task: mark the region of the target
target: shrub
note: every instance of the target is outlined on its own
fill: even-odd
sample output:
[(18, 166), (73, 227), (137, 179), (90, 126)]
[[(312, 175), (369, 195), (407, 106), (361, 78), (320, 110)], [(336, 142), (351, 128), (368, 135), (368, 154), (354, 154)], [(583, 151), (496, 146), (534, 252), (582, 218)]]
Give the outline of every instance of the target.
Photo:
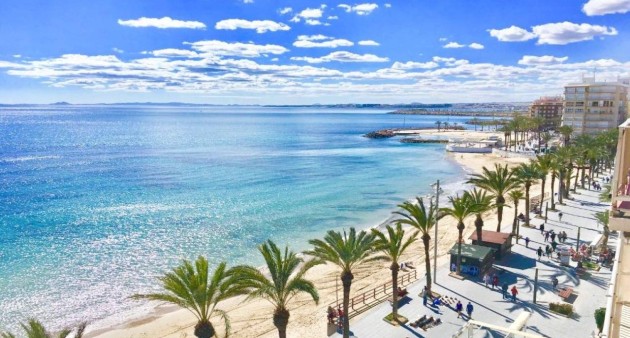
[(550, 306), (550, 310), (567, 316), (571, 316), (573, 312), (573, 307), (571, 304), (561, 303), (550, 303), (549, 308)]
[(605, 319), (606, 313), (606, 309), (604, 308), (600, 308), (596, 310), (595, 309), (594, 315), (597, 327), (600, 333), (603, 329), (603, 327)]

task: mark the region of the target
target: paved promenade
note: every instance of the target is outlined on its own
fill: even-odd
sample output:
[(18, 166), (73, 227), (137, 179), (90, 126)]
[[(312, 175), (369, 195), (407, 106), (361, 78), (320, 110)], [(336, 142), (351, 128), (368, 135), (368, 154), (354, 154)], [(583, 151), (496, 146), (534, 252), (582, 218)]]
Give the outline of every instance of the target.
[[(544, 249), (546, 244), (539, 230), (521, 227), (521, 236), (530, 238), (529, 248), (525, 248), (525, 241), (521, 240), (503, 260), (494, 262), (500, 284), (506, 282), (511, 286), (516, 285), (519, 293), (516, 302), (503, 298), (500, 291), (486, 287), (479, 277), (470, 277), (462, 281), (450, 276), (448, 266), (444, 264), (438, 267), (437, 285), (433, 289), (444, 296), (460, 300), (465, 308), (469, 301), (474, 305), (473, 319), (490, 324), (507, 327), (524, 311), (532, 312), (524, 331), (547, 337), (559, 338), (566, 337), (588, 337), (597, 330), (593, 315), (595, 309), (605, 306), (606, 299), (605, 294), (611, 276), (609, 268), (603, 268), (598, 272), (592, 271), (579, 278), (575, 273), (576, 262), (572, 262), (570, 267), (562, 267), (557, 260), (544, 257), (538, 262), (536, 251), (539, 245)], [(436, 307), (423, 305), (419, 294), (426, 282), (422, 279), (408, 287), (410, 297), (404, 300), (399, 312), (412, 321), (424, 315), (440, 318), (443, 323), (426, 331), (406, 325), (395, 327), (382, 320), (391, 310), (389, 303), (383, 303), (361, 316), (351, 321), (351, 332), (358, 338), (452, 337), (467, 321), (463, 318), (458, 318), (454, 308), (455, 304)], [(566, 244), (575, 247), (577, 241), (578, 227), (582, 227), (579, 242), (589, 244), (602, 232), (594, 217), (595, 212), (606, 210), (607, 205), (599, 202), (597, 192), (578, 189), (577, 194), (571, 194), (573, 200), (565, 201), (565, 205), (557, 205), (557, 209), (563, 213), (562, 222), (558, 218), (558, 213), (550, 211), (545, 226), (546, 230), (554, 229), (556, 233), (564, 231), (569, 235)], [(574, 288), (573, 294), (566, 301), (573, 304), (575, 313), (571, 319), (549, 312), (549, 303), (563, 301), (551, 285), (553, 275), (559, 280), (559, 289), (566, 286)], [(474, 337), (504, 337), (505, 334), (483, 329), (476, 332)], [(537, 304), (533, 304), (534, 280), (536, 268), (539, 274)], [(532, 225), (538, 227), (545, 219), (532, 218)], [(507, 221), (502, 231), (508, 232), (512, 222)], [(612, 235), (608, 247), (614, 246), (616, 238)], [(471, 226), (472, 220), (467, 220), (467, 226)], [(331, 337), (342, 337), (337, 333)]]

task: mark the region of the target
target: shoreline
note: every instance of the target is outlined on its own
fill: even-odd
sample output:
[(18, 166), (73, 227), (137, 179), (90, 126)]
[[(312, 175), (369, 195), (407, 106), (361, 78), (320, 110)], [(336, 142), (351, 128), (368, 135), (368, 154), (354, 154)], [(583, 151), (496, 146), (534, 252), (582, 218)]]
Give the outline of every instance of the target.
[[(151, 311), (132, 317), (122, 322), (106, 325), (108, 317), (98, 321), (95, 330), (86, 334), (86, 338), (161, 337), (169, 338), (182, 337), (192, 337), (191, 332), (195, 322), (194, 317), (185, 310), (174, 306), (156, 304), (151, 307)], [(308, 276), (317, 286), (321, 300), (317, 306), (303, 297), (297, 297), (291, 312), (292, 314), (288, 332), (292, 336), (321, 336), (317, 333), (326, 332), (325, 308), (336, 299), (335, 290), (338, 272), (335, 266), (321, 265), (309, 271)], [(242, 297), (225, 301), (218, 306), (229, 313), (232, 320), (232, 334), (236, 334), (240, 337), (276, 337), (276, 332), (269, 315), (273, 311), (266, 302), (259, 300), (242, 303)], [(493, 167), (494, 163), (506, 163), (517, 164), (527, 160), (519, 158), (506, 159), (484, 154), (450, 154), (445, 152), (445, 159), (457, 163), (465, 173), (463, 179), (445, 183), (444, 185), (464, 183), (470, 173), (480, 172), (483, 166)], [(386, 282), (390, 277), (389, 272), (383, 264), (378, 263), (359, 268), (355, 275), (352, 293), (357, 294)], [(438, 269), (443, 265), (447, 253), (456, 241), (457, 235), (452, 220), (448, 219), (440, 222), (438, 238)], [(424, 271), (422, 244), (418, 241), (410, 248), (410, 252), (403, 257), (404, 261), (413, 261), (418, 270)], [(396, 217), (392, 215), (384, 220), (366, 228), (382, 228)], [(496, 222), (496, 214), (486, 215), (486, 223)], [(464, 235), (466, 239), (473, 230), (472, 225), (468, 224)], [(504, 217), (504, 225), (510, 218), (511, 209), (506, 209)], [(485, 137), (488, 132), (478, 132), (469, 131)], [(448, 198), (446, 191), (442, 198)], [(103, 326), (99, 327), (98, 322), (103, 322)], [(433, 238), (432, 240), (431, 253), (433, 249)], [(219, 330), (222, 325), (217, 325)]]

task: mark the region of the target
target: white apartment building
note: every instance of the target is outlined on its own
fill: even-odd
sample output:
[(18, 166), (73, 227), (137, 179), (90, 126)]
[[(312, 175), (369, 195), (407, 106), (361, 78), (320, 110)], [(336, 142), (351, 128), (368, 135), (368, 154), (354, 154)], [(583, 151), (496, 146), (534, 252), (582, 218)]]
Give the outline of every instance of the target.
[(574, 130), (574, 135), (587, 134), (592, 134), (616, 127), (623, 123), (628, 116), (628, 95), (630, 79), (619, 79), (615, 82), (596, 82), (594, 78), (583, 78), (581, 83), (569, 84), (565, 86), (562, 122), (562, 125), (570, 125)]

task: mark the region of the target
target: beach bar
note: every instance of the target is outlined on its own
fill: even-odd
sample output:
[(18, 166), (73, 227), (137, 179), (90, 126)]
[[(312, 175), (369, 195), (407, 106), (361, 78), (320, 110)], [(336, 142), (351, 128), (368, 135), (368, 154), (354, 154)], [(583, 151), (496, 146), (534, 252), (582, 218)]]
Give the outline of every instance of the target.
[[(494, 261), (494, 254), (493, 249), (483, 246), (471, 244), (461, 244), (461, 251), (462, 256), (461, 263), (461, 272), (472, 276), (482, 274), (490, 268), (491, 268)], [(451, 257), (450, 261), (451, 271), (455, 271), (457, 264), (458, 245), (456, 243), (449, 252)]]
[(469, 238), (471, 239), (473, 244), (482, 246), (490, 248), (494, 251), (495, 259), (500, 260), (504, 257), (510, 252), (512, 244), (511, 243), (511, 234), (507, 233), (498, 232), (492, 231), (482, 230), (482, 239), (480, 242), (477, 238), (477, 231), (473, 232)]

